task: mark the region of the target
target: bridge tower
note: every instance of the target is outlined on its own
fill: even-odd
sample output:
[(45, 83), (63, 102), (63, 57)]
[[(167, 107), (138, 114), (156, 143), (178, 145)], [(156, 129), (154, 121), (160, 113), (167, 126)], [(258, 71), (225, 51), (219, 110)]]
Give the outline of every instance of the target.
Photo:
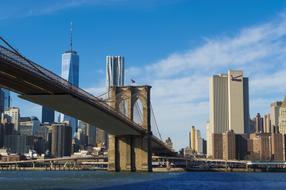
[(151, 130), (150, 97), (150, 92), (151, 86), (144, 85), (146, 86), (119, 86), (110, 87), (109, 96), (109, 105), (128, 117), (130, 120), (134, 121), (134, 108), (137, 101), (140, 101), (142, 104), (142, 122), (138, 125), (145, 129), (147, 133), (140, 135), (136, 136), (132, 135), (125, 135), (119, 136), (109, 135), (109, 148), (108, 153), (109, 171), (152, 171), (152, 162), (151, 139), (152, 134)]

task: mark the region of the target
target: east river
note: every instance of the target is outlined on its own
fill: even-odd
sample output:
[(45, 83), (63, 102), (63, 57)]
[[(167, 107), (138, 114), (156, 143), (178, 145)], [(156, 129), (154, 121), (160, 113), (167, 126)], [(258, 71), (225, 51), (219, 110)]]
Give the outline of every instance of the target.
[(286, 173), (228, 173), (206, 172), (189, 172), (167, 173), (117, 173), (93, 171), (0, 171), (0, 189), (6, 190), (21, 189), (59, 189), (63, 190), (74, 189), (88, 190), (97, 189), (105, 189), (116, 190), (120, 189), (127, 190), (131, 189), (140, 190), (178, 190), (197, 189), (201, 190), (210, 189), (214, 189), (218, 190), (223, 189), (247, 190), (264, 189), (270, 190), (277, 189), (286, 190)]

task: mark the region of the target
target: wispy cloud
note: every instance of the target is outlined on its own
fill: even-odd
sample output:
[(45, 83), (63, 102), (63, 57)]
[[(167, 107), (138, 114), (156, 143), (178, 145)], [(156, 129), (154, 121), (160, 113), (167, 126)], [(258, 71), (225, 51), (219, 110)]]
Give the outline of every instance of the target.
[[(37, 1), (29, 0), (24, 2), (26, 3), (22, 3), (18, 1), (12, 0), (13, 1), (7, 3), (5, 7), (5, 3), (0, 10), (0, 20), (4, 20), (14, 18), (19, 18), (35, 16), (52, 14), (63, 10), (70, 9), (83, 6), (100, 6), (113, 5), (125, 2), (128, 0), (57, 0), (41, 1)], [(13, 6), (13, 4), (17, 4), (17, 6)]]
[[(136, 6), (141, 8), (150, 6), (154, 6), (164, 4), (175, 3), (183, 0), (148, 0), (144, 1), (134, 0), (53, 0), (45, 1), (27, 0), (22, 2), (17, 0), (12, 0), (1, 5), (0, 10), (0, 20), (5, 20), (13, 18), (22, 18), (36, 16), (53, 14), (61, 11), (80, 7), (85, 6), (122, 6), (122, 7), (130, 5)], [(17, 6), (14, 5), (17, 4)]]

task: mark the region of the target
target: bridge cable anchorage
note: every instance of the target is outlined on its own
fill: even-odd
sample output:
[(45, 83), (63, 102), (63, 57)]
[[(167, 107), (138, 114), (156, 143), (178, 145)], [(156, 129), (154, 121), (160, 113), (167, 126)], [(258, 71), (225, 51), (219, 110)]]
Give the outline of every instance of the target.
[(13, 50), (13, 52), (23, 59), (35, 69), (42, 74), (47, 77), (51, 79), (49, 76), (48, 76), (37, 67), (35, 67), (37, 66), (33, 64), (30, 60), (25, 57), (14, 48), (13, 47), (13, 46), (8, 43), (4, 38), (0, 36), (0, 40), (12, 50)]
[(153, 116), (156, 129), (158, 133), (160, 140), (163, 141), (162, 138), (161, 134), (159, 130), (159, 129), (155, 115), (152, 104), (150, 101), (151, 113), (153, 114), (150, 116)]

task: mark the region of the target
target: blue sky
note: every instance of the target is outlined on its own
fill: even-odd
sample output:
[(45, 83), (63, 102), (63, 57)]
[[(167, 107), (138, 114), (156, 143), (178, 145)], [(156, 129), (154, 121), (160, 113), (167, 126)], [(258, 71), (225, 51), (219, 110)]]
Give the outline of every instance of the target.
[[(257, 112), (268, 113), (270, 102), (283, 99), (286, 91), (286, 42), (286, 17), (285, 12), (286, 0), (239, 0), (235, 1), (223, 0), (95, 0), (54, 0), (44, 1), (28, 0), (24, 1), (16, 0), (10, 0), (0, 4), (0, 34), (25, 55), (34, 61), (59, 74), (61, 66), (61, 53), (68, 49), (69, 25), (72, 20), (74, 28), (74, 47), (80, 55), (80, 86), (98, 96), (104, 91), (105, 79), (105, 55), (123, 55), (126, 59), (126, 83), (132, 78), (139, 84), (152, 84), (152, 102), (162, 136), (172, 138), (176, 148), (186, 147), (188, 143), (188, 132), (193, 124), (205, 133), (205, 124), (208, 119), (208, 77), (217, 73), (225, 72), (229, 69), (243, 69), (250, 80), (250, 104), (251, 117)], [(13, 95), (12, 105), (21, 107), (22, 116), (35, 115), (40, 118), (40, 106), (23, 101)]]

